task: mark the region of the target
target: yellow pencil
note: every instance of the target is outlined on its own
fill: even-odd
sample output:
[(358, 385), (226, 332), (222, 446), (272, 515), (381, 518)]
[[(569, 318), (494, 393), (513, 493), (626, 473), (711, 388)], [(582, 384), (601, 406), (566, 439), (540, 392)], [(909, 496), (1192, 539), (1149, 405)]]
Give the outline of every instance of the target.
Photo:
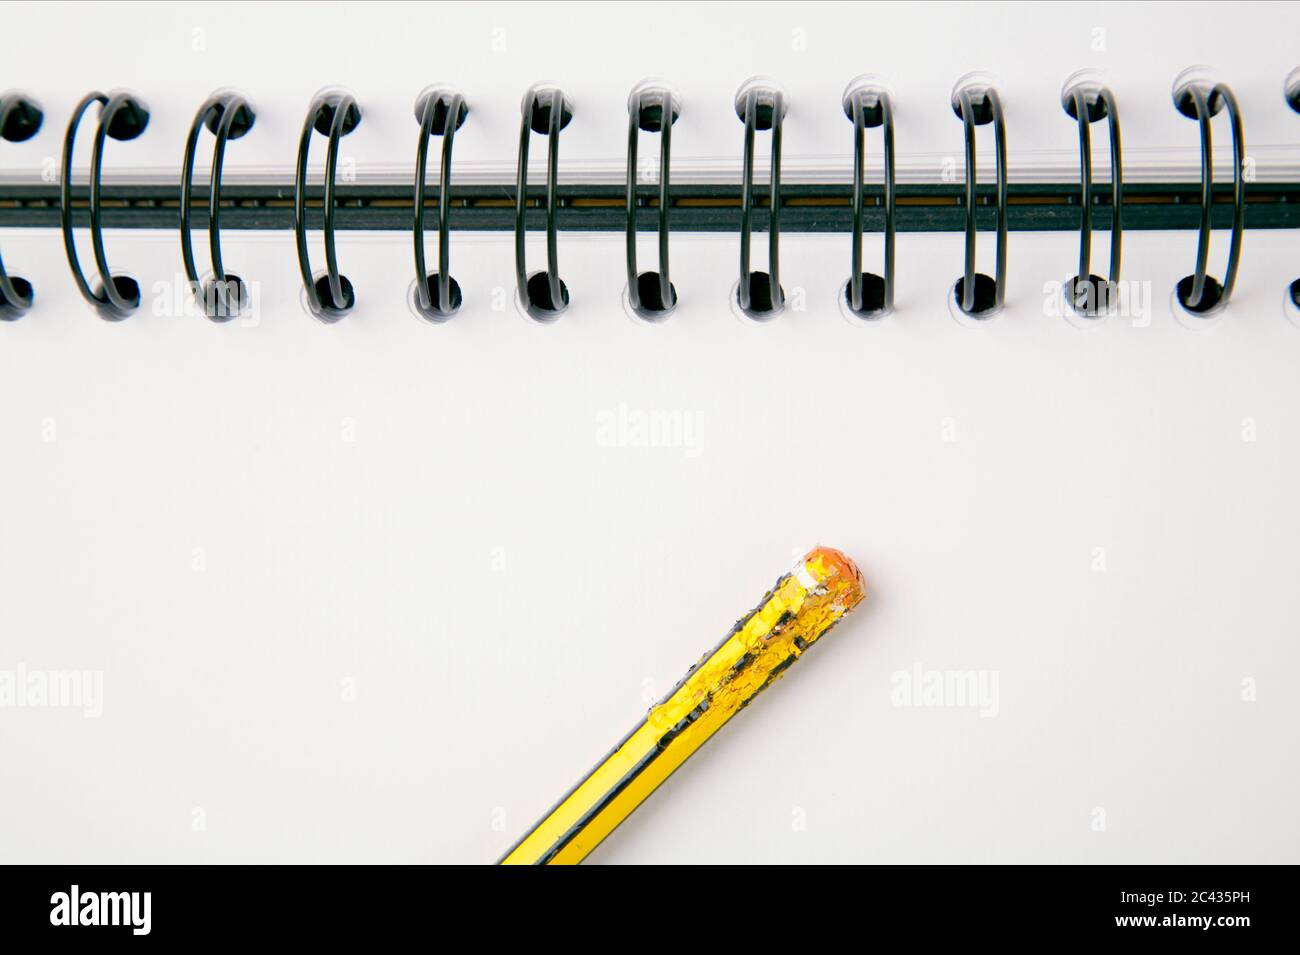
[(864, 584), (855, 563), (839, 551), (818, 546), (802, 558), (711, 652), (705, 655), (674, 688), (631, 732), (500, 859), (499, 864), (575, 864), (581, 861), (699, 747), (777, 678), (864, 596)]

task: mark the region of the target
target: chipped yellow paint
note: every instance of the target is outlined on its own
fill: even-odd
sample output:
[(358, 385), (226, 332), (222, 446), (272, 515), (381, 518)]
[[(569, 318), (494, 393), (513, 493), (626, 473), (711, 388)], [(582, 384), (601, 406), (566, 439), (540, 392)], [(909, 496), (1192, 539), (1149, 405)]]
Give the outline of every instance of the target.
[(644, 720), (500, 860), (500, 864), (573, 864), (581, 861), (679, 766), (733, 716), (779, 676), (865, 595), (863, 581), (854, 563), (839, 551), (819, 546), (802, 558), (712, 652), (705, 655), (663, 701), (651, 708)]

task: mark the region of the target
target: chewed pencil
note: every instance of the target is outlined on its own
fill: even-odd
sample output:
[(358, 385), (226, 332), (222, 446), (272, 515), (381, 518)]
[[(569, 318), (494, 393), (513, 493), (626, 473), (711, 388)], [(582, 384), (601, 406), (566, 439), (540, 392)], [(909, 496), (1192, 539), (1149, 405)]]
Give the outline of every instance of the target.
[(500, 859), (499, 864), (574, 864), (583, 860), (671, 774), (730, 719), (784, 673), (802, 654), (864, 597), (865, 588), (856, 564), (836, 549), (816, 547), (795, 564), (713, 650), (700, 659), (666, 697), (648, 711), (647, 716)]

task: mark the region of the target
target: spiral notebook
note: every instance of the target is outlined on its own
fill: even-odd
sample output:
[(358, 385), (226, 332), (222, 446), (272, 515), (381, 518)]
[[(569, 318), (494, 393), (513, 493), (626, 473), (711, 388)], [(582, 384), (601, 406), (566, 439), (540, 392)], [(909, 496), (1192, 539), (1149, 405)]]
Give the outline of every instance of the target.
[[(12, 805), (0, 852), (9, 861), (492, 861), (648, 707), (796, 555), (821, 542), (857, 558), (871, 594), (856, 616), (670, 780), (592, 856), (592, 862), (885, 861), (1267, 862), (1295, 859), (1297, 649), (1290, 549), (1300, 533), (1294, 476), (1300, 463), (1300, 319), (1289, 289), (1300, 276), (1300, 116), (1286, 100), (1300, 12), (1287, 5), (808, 5), (374, 5), (3, 8), (11, 35), (60, 35), (61, 55), (18, 45), (6, 57), (10, 140), (0, 143), (0, 255), (34, 293), (24, 315), (0, 324), (0, 666), (12, 683), (82, 673), (86, 692), (72, 706), (13, 698), (0, 739), (0, 783)], [(107, 317), (78, 291), (59, 224), (67, 123), (92, 90), (117, 103), (99, 167), (103, 259), (139, 302)], [(188, 277), (177, 223), (186, 142), (196, 122), (189, 230), (200, 290), (213, 280), (208, 203), (215, 141), (223, 133), (221, 269), (240, 278), (237, 310), (210, 320)], [(90, 234), (90, 164), (102, 108), (93, 100), (80, 118), (67, 182), (75, 247), (90, 293), (106, 299)], [(1122, 147), (1123, 228), (1117, 294), (1091, 315), (1079, 293), (1081, 207), (1092, 214), (1087, 294), (1111, 292), (1115, 129)], [(779, 290), (770, 279), (774, 118), (780, 117)], [(659, 281), (664, 108), (670, 131), (667, 247), (671, 289)], [(413, 187), (424, 142), (423, 268), (414, 262)], [(516, 204), (521, 140), (528, 143), (521, 296)], [(629, 291), (626, 195), (629, 141), (634, 142), (634, 276)], [(295, 177), (304, 136), (304, 263), (295, 239)], [(1090, 202), (1080, 206), (1082, 130), (1091, 150)], [(1223, 298), (1241, 188), (1237, 281)], [(741, 226), (748, 207), (751, 282), (742, 280)], [(334, 281), (325, 246), (326, 209), (334, 230)], [(446, 133), (455, 137), (442, 203)], [(967, 214), (978, 229), (968, 272)]]

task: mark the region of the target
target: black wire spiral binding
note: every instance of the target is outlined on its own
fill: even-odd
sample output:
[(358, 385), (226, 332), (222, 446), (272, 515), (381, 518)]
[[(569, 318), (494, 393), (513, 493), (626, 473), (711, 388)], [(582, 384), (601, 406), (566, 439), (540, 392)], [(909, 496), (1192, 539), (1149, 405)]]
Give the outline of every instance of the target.
[[(765, 81), (753, 79), (743, 84), (735, 99), (735, 110), (745, 126), (744, 141), (740, 245), (740, 275), (737, 290), (737, 303), (744, 314), (759, 321), (770, 319), (779, 313), (784, 305), (784, 293), (779, 280), (779, 241), (780, 179), (783, 121), (788, 108), (782, 92)], [(769, 272), (751, 271), (750, 261), (754, 147), (755, 131), (771, 129), (771, 158), (769, 212)]]
[[(680, 106), (667, 86), (642, 85), (634, 90), (628, 103), (629, 117), (627, 158), (626, 227), (626, 254), (627, 288), (630, 307), (640, 317), (653, 322), (667, 317), (677, 303), (676, 291), (671, 282), (669, 268), (669, 209), (671, 130), (680, 113)], [(640, 130), (661, 133), (659, 172), (658, 233), (659, 270), (640, 273), (637, 267), (636, 238), (636, 190), (638, 138)]]
[[(1284, 94), (1286, 102), (1293, 111), (1300, 113), (1300, 69), (1291, 71), (1284, 85)], [(1292, 304), (1300, 309), (1300, 278), (1296, 278), (1289, 287), (1289, 294)]]
[[(1106, 314), (1115, 304), (1120, 274), (1122, 235), (1122, 149), (1117, 101), (1108, 87), (1080, 84), (1066, 91), (1061, 98), (1066, 113), (1077, 121), (1080, 142), (1081, 200), (1080, 249), (1078, 271), (1069, 283), (1066, 298), (1073, 310), (1082, 317), (1093, 318)], [(1112, 216), (1110, 258), (1108, 278), (1104, 279), (1090, 272), (1092, 228), (1092, 162), (1090, 124), (1104, 118), (1108, 120), (1112, 190)]]
[[(413, 230), (415, 273), (415, 307), (422, 318), (435, 324), (446, 321), (458, 310), (462, 302), (462, 291), (450, 273), (450, 175), (454, 135), (466, 119), (469, 109), (460, 93), (444, 89), (429, 89), (420, 95), (415, 104), (415, 115), (420, 127), (415, 176)], [(431, 135), (440, 135), (443, 139), (440, 172), (439, 201), (439, 267), (437, 272), (427, 272), (424, 245), (424, 194), (429, 140)]]
[[(151, 113), (135, 93), (90, 92), (74, 107), (63, 141), (57, 203), (66, 256), (79, 292), (104, 320), (120, 321), (140, 307), (141, 286), (129, 275), (111, 273), (104, 248), (105, 205), (126, 207), (108, 214), (113, 226), (156, 227), (167, 222), (174, 185), (102, 184), (106, 139), (129, 141), (146, 131)], [(859, 76), (844, 94), (841, 105), (854, 127), (851, 273), (841, 292), (846, 311), (867, 320), (888, 313), (894, 304), (896, 228), (953, 229), (945, 203), (957, 187), (896, 185), (894, 107), (888, 89)], [(733, 104), (744, 127), (743, 175), (739, 187), (677, 186), (678, 215), (711, 231), (730, 231), (737, 197), (740, 205), (740, 275), (734, 300), (744, 314), (762, 322), (781, 312), (785, 298), (780, 279), (782, 123), (789, 107), (782, 92), (767, 80), (755, 77), (740, 87)], [(515, 268), (520, 305), (537, 322), (554, 322), (569, 304), (569, 291), (559, 276), (557, 239), (562, 204), (567, 226), (609, 228), (612, 197), (607, 186), (558, 187), (559, 134), (573, 118), (573, 104), (558, 87), (536, 83), (523, 98), (515, 194)], [(1186, 312), (1207, 317), (1228, 305), (1239, 273), (1247, 198), (1243, 120), (1230, 87), (1204, 79), (1198, 69), (1181, 73), (1172, 97), (1177, 111), (1199, 123), (1201, 176), (1196, 270), (1176, 283), (1175, 297)], [(446, 321), (462, 304), (462, 291), (449, 270), (453, 138), (470, 111), (461, 93), (438, 87), (417, 97), (415, 111), (420, 127), (412, 212), (381, 187), (344, 187), (345, 228), (390, 228), (384, 216), (411, 215), (416, 275), (414, 309), (429, 322)], [(964, 125), (964, 272), (953, 288), (953, 301), (963, 314), (980, 320), (991, 316), (1005, 303), (1009, 212), (1005, 117), (998, 91), (972, 73), (953, 91), (951, 106)], [(669, 268), (671, 130), (680, 113), (680, 100), (662, 83), (646, 81), (629, 98), (625, 210), (615, 226), (625, 229), (629, 307), (641, 317), (656, 322), (671, 312), (678, 299)], [(1079, 270), (1068, 282), (1067, 301), (1078, 315), (1096, 319), (1114, 307), (1119, 289), (1125, 215), (1121, 134), (1116, 95), (1100, 83), (1080, 81), (1062, 93), (1061, 106), (1077, 124), (1080, 146)], [(227, 142), (244, 136), (256, 122), (252, 105), (238, 92), (214, 92), (195, 113), (185, 146), (179, 212), (183, 265), (190, 287), (211, 320), (224, 322), (240, 314), (247, 283), (224, 269), (220, 243), (223, 165)], [(313, 97), (299, 137), (292, 218), (306, 306), (321, 322), (335, 323), (355, 306), (354, 286), (338, 269), (335, 224), (340, 201), (336, 183), (339, 142), (362, 121), (360, 106), (346, 91), (326, 90)], [(1222, 284), (1207, 272), (1213, 205), (1212, 118), (1226, 108), (1233, 140), (1232, 232)], [(650, 218), (636, 181), (640, 132), (659, 132), (658, 271), (638, 271), (636, 241), (639, 212)], [(1108, 120), (1111, 173), (1110, 267), (1106, 279), (1090, 272), (1094, 211), (1091, 124)], [(976, 271), (979, 193), (975, 127), (992, 123), (996, 153), (996, 267), (992, 276)], [(866, 129), (883, 126), (884, 186), (884, 274), (862, 270), (866, 207)], [(1189, 184), (1130, 185), (1129, 229), (1182, 228), (1195, 211)], [(88, 215), (95, 270), (88, 279), (74, 243), (72, 169), (76, 136), (86, 111), (100, 105), (90, 160)], [(546, 270), (528, 274), (524, 252), (529, 217), (528, 160), (532, 133), (549, 137), (545, 194)], [(1054, 229), (1073, 224), (1074, 195), (1063, 184), (1017, 184), (1016, 228)], [(212, 278), (205, 286), (199, 276), (192, 245), (193, 177), (198, 141), (205, 125), (216, 137), (207, 205)], [(276, 228), (288, 225), (288, 210), (277, 211), (282, 186), (239, 184), (227, 190), (228, 228)], [(324, 272), (313, 273), (307, 246), (307, 165), (313, 130), (328, 138), (323, 187)], [(751, 270), (755, 133), (771, 130), (770, 185), (768, 191), (768, 272)], [(842, 228), (849, 216), (842, 188), (805, 184), (793, 199), (811, 232)], [(21, 225), (52, 224), (55, 188), (0, 183), (4, 220)], [(1300, 186), (1288, 182), (1251, 190), (1251, 228), (1292, 227)], [(439, 268), (428, 272), (424, 248), (425, 194), (429, 138), (443, 136), (439, 191)], [(31, 97), (12, 91), (0, 95), (0, 139), (23, 142), (40, 130), (44, 113)], [(456, 206), (471, 228), (502, 228), (491, 187), (457, 190)], [(8, 273), (0, 258), (0, 320), (13, 321), (34, 303), (31, 282)], [(1288, 107), (1300, 113), (1300, 74), (1297, 68), (1282, 87)], [(1300, 309), (1299, 277), (1287, 289), (1292, 303)]]
[[(183, 262), (190, 288), (209, 319), (218, 322), (230, 321), (242, 311), (247, 301), (247, 286), (239, 276), (225, 271), (220, 246), (220, 205), (221, 177), (227, 140), (239, 139), (250, 131), (255, 121), (255, 112), (247, 100), (236, 91), (221, 90), (209, 97), (195, 114), (186, 142), (182, 169), (180, 203), (180, 228)], [(191, 190), (198, 138), (205, 125), (215, 136), (209, 192), (209, 243), (213, 277), (205, 288), (198, 274), (193, 252), (191, 232)]]
[[(355, 306), (355, 293), (349, 280), (339, 272), (335, 244), (334, 216), (335, 210), (335, 181), (340, 138), (355, 129), (361, 120), (361, 111), (354, 97), (344, 91), (328, 90), (317, 94), (311, 102), (300, 136), (295, 181), (295, 207), (294, 224), (300, 270), (308, 308), (315, 317), (330, 325), (345, 316)], [(328, 136), (328, 143), (323, 196), (323, 229), (327, 271), (317, 279), (311, 268), (306, 239), (306, 184), (308, 155), (312, 130)]]
[[(854, 126), (853, 234), (850, 278), (844, 288), (845, 303), (854, 315), (867, 320), (883, 317), (891, 311), (894, 303), (896, 190), (895, 185), (895, 138), (892, 100), (888, 90), (855, 80), (843, 96), (844, 112)], [(865, 128), (883, 126), (884, 150), (885, 226), (884, 277), (862, 271), (863, 204), (863, 178), (865, 167)]]
[[(521, 105), (522, 118), (518, 154), (516, 193), (515, 251), (517, 289), (521, 305), (530, 317), (544, 323), (556, 320), (569, 303), (569, 293), (558, 272), (557, 190), (559, 135), (572, 118), (572, 104), (560, 88), (537, 83), (526, 92)], [(527, 172), (530, 132), (537, 132), (548, 136), (547, 194), (546, 204), (547, 270), (529, 275), (526, 270), (525, 247)]]
[[(60, 219), (67, 259), (80, 293), (104, 320), (118, 321), (127, 317), (139, 306), (141, 295), (138, 282), (123, 274), (113, 275), (108, 266), (103, 242), (101, 188), (103, 150), (106, 137), (128, 142), (142, 134), (148, 124), (149, 112), (143, 102), (129, 91), (113, 91), (107, 94), (96, 91), (84, 96), (74, 110), (66, 131), (62, 154), (60, 200)], [(95, 103), (101, 104), (92, 151), (89, 191), (89, 217), (93, 251), (99, 278), (99, 287), (92, 289), (82, 271), (76, 251), (72, 223), (71, 170), (76, 134), (82, 115)]]
[[(965, 194), (966, 214), (964, 275), (954, 288), (955, 299), (962, 312), (973, 318), (982, 319), (990, 317), (1005, 303), (1007, 253), (1007, 171), (1005, 123), (1003, 109), (997, 91), (991, 86), (974, 85), (962, 87), (954, 93), (952, 101), (954, 112), (963, 121), (965, 138)], [(976, 240), (976, 167), (975, 126), (991, 123), (994, 127), (997, 176), (997, 230), (996, 269), (994, 278), (975, 271)]]
[[(23, 142), (35, 136), (42, 126), (44, 115), (39, 103), (24, 94), (11, 91), (0, 95), (0, 137), (9, 142)], [(31, 283), (22, 277), (9, 275), (0, 258), (0, 321), (13, 321), (23, 316), (31, 307), (34, 301), (34, 293)]]
[[(1204, 83), (1189, 82), (1174, 93), (1175, 106), (1181, 114), (1197, 121), (1200, 131), (1202, 186), (1201, 191), (1201, 213), (1195, 274), (1180, 279), (1176, 287), (1176, 295), (1183, 308), (1195, 315), (1208, 316), (1220, 310), (1228, 303), (1234, 288), (1239, 265), (1244, 223), (1244, 183), (1243, 179), (1244, 139), (1240, 112), (1234, 95), (1226, 85), (1218, 82), (1207, 90)], [(1206, 273), (1210, 240), (1213, 178), (1212, 163), (1211, 117), (1219, 112), (1225, 105), (1227, 109), (1233, 144), (1233, 186), (1234, 208), (1233, 227), (1224, 279), (1222, 284)]]

